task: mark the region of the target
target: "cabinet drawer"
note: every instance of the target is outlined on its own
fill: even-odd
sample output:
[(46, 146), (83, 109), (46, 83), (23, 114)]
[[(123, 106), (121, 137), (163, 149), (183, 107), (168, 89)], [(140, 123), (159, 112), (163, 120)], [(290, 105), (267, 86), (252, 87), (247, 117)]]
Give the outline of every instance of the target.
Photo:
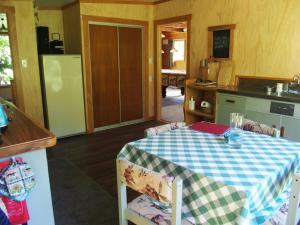
[(226, 94), (222, 94), (218, 93), (217, 96), (217, 103), (220, 105), (225, 105), (229, 107), (237, 107), (237, 106), (241, 107), (245, 107), (246, 103), (246, 97), (234, 95)]
[(249, 110), (259, 112), (266, 113), (270, 113), (271, 100), (267, 99), (258, 98), (248, 97), (247, 100), (246, 109)]

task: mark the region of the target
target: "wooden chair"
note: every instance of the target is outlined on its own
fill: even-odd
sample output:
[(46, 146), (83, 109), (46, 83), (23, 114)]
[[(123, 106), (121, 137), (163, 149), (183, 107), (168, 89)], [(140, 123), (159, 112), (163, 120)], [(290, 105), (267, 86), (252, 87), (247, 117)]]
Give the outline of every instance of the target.
[[(129, 220), (130, 221), (138, 225), (142, 224), (145, 225), (164, 224), (179, 225), (183, 224), (186, 225), (192, 225), (189, 221), (181, 219), (182, 191), (182, 180), (169, 176), (160, 174), (134, 164), (124, 159), (117, 159), (116, 163), (117, 169), (118, 193), (119, 217), (119, 225), (127, 225)], [(128, 187), (138, 192), (143, 194), (129, 203), (127, 203), (127, 193), (126, 188)], [(171, 209), (171, 213), (167, 211)]]
[(271, 219), (267, 221), (264, 225), (295, 225), (299, 224), (300, 220), (299, 219), (299, 209), (300, 185), (300, 173), (296, 173), (293, 177), (291, 191), (289, 198), (281, 207)]
[(183, 122), (174, 122), (172, 123), (171, 123), (154, 127), (150, 128), (149, 128), (144, 131), (145, 137), (149, 137), (157, 135), (161, 133), (167, 132), (173, 130), (186, 126), (187, 125)]
[(284, 135), (284, 129), (283, 126), (280, 130), (276, 129), (276, 126), (273, 126), (271, 127), (265, 124), (262, 124), (252, 120), (246, 119), (245, 118), (242, 125), (242, 129), (247, 131), (251, 131), (257, 133), (264, 134), (275, 137), (283, 137)]

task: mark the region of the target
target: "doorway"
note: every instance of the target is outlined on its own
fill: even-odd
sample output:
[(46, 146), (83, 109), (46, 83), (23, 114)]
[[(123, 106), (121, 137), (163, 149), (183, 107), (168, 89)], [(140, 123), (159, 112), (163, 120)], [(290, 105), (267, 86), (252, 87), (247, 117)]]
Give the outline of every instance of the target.
[(190, 31), (191, 15), (155, 21), (155, 41), (156, 57), (155, 61), (156, 81), (156, 111), (157, 119), (167, 122), (179, 122), (184, 121), (184, 110), (183, 110), (185, 90), (185, 80), (189, 78), (190, 62)]
[(0, 6), (0, 96), (5, 99), (12, 102), (22, 110), (24, 110), (24, 105), (22, 88), (20, 76), (19, 60), (18, 55), (17, 39), (15, 17), (15, 11), (14, 7)]

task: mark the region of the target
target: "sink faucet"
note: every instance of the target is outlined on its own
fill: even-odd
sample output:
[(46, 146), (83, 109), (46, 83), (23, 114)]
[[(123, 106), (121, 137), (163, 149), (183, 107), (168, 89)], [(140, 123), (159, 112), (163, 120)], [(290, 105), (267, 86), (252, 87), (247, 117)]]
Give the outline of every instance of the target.
[(293, 76), (293, 81), (297, 81), (297, 84), (300, 84), (300, 74), (297, 74)]

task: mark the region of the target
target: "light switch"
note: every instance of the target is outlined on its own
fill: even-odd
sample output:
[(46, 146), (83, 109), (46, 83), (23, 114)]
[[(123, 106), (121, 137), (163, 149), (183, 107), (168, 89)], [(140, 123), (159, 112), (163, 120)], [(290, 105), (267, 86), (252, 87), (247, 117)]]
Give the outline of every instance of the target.
[(153, 58), (150, 57), (149, 60), (149, 64), (153, 64)]
[(21, 62), (23, 68), (27, 68), (28, 67), (27, 60), (26, 59), (22, 59)]
[(149, 82), (152, 82), (153, 80), (153, 76), (149, 76)]

